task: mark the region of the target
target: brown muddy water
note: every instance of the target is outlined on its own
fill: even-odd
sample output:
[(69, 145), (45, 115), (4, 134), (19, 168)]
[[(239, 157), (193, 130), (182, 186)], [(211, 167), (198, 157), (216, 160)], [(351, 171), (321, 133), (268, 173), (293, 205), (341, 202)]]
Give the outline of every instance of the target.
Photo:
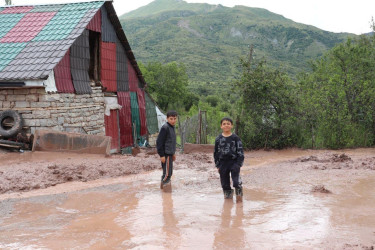
[[(16, 192), (0, 194), (0, 249), (375, 249), (375, 148), (340, 151), (306, 151), (302, 150), (258, 151), (247, 152), (245, 164), (242, 169), (244, 192), (243, 202), (223, 199), (218, 174), (212, 164), (211, 155), (194, 154), (182, 156), (176, 162), (176, 168), (173, 175), (171, 192), (164, 192), (159, 189), (160, 169), (123, 177), (102, 179), (85, 182), (70, 182), (43, 189), (20, 193)], [(193, 158), (197, 160), (192, 163), (187, 160)]]

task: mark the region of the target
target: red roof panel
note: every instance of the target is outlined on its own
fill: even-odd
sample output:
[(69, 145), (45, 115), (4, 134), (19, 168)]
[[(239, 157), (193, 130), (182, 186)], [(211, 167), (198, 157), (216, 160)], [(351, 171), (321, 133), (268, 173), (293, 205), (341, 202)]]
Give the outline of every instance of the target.
[(43, 28), (52, 18), (57, 12), (44, 12), (42, 13), (29, 13), (24, 16), (4, 37), (0, 39), (0, 43), (8, 43), (15, 42), (13, 43), (27, 42), (32, 40)]
[(17, 7), (11, 7), (5, 8), (2, 12), (1, 10), (0, 14), (11, 14), (26, 13), (33, 9), (35, 7), (31, 6), (19, 6)]
[(97, 32), (101, 32), (101, 13), (100, 8), (95, 15), (91, 20), (87, 26), (87, 29)]

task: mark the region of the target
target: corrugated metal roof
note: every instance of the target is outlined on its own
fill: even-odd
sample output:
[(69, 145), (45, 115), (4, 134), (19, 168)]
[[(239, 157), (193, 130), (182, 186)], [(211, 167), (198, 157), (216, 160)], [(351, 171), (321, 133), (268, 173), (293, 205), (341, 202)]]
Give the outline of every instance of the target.
[(103, 86), (107, 89), (104, 91), (109, 92), (116, 92), (117, 90), (117, 82), (116, 61), (116, 43), (106, 42), (101, 42), (101, 79)]
[[(132, 86), (130, 90), (136, 91), (136, 85), (143, 87), (145, 83), (127, 39), (124, 33), (113, 6), (112, 1), (94, 1), (90, 2), (49, 5), (21, 6), (0, 7), (0, 81), (18, 81), (42, 79), (46, 79), (51, 71), (63, 57), (76, 39), (81, 35), (85, 28), (101, 33), (102, 40), (109, 42), (116, 43), (116, 47), (120, 48), (116, 53), (116, 61), (118, 62), (116, 71), (117, 87), (119, 91), (129, 91), (129, 79), (131, 79)], [(72, 71), (73, 76), (83, 75), (83, 72)], [(70, 61), (73, 68), (74, 57)], [(131, 74), (129, 74), (129, 67), (131, 67)]]
[(22, 13), (26, 13), (33, 9), (35, 7), (31, 6), (11, 6), (2, 10), (0, 14), (9, 14)]
[(158, 132), (158, 122), (156, 110), (156, 107), (152, 99), (150, 98), (148, 93), (146, 91), (145, 93), (145, 97), (146, 111), (146, 115), (147, 127), (149, 134), (153, 134)]
[(101, 9), (102, 17), (102, 29), (101, 27), (102, 33), (102, 41), (107, 42), (111, 42), (115, 43), (116, 41), (117, 35), (116, 37), (116, 32), (111, 22), (108, 17), (107, 9), (103, 6)]
[(131, 104), (130, 96), (130, 92), (117, 92), (118, 98), (118, 102), (122, 107), (119, 112), (120, 135), (120, 144), (121, 148), (124, 148), (133, 145), (132, 126)]
[(0, 43), (0, 55), (2, 55), (2, 56), (0, 60), (0, 78), (2, 78), (7, 79), (4, 77), (2, 77), (3, 72), (1, 72), (19, 53), (19, 52), (23, 50), (26, 45), (26, 43), (9, 43), (11, 44)]
[(128, 74), (129, 80), (128, 78), (129, 86), (129, 91), (137, 91), (138, 87), (138, 78), (135, 70), (131, 64), (129, 62), (128, 67)]
[(17, 25), (17, 23), (26, 15), (24, 14), (1, 14), (0, 12), (0, 38), (1, 38), (7, 34), (13, 27)]
[[(83, 31), (92, 18), (104, 3), (104, 1), (96, 1), (94, 2), (76, 3), (52, 5), (26, 6), (15, 6), (2, 8), (0, 14), (0, 81), (9, 80), (20, 80), (45, 79), (49, 73), (56, 65), (60, 61), (74, 41)], [(20, 51), (21, 47), (26, 49)], [(15, 48), (11, 51), (9, 48)]]
[(71, 39), (74, 40), (81, 35), (81, 34), (85, 29), (87, 26), (88, 22), (92, 19), (95, 14), (97, 10), (93, 9), (94, 10), (88, 10), (79, 22), (72, 31), (67, 37), (67, 39)]
[[(65, 54), (69, 47), (70, 41), (47, 41), (43, 42), (15, 43), (0, 43), (0, 47), (9, 45), (16, 46), (24, 46), (21, 51), (17, 51), (12, 54), (9, 52), (4, 54), (12, 55), (16, 55), (11, 61), (6, 63), (8, 65), (0, 71), (0, 79), (35, 79), (46, 78), (50, 72), (53, 68)], [(0, 58), (0, 65), (3, 60), (5, 58)]]
[[(57, 12), (43, 12), (41, 13), (27, 13), (5, 36), (0, 39), (0, 43), (14, 43), (27, 42), (32, 40), (43, 28)], [(33, 27), (32, 29), (29, 27)]]
[(57, 4), (59, 5), (38, 5), (34, 6), (34, 8), (29, 11), (29, 13), (36, 12), (56, 12), (60, 10), (63, 6), (62, 4)]
[(93, 31), (97, 32), (101, 32), (101, 10), (99, 9), (89, 23), (86, 28)]
[(116, 51), (116, 57), (117, 65), (116, 63), (117, 69), (117, 87), (118, 91), (129, 91), (128, 77), (128, 73), (127, 62), (128, 60), (125, 53), (125, 49), (123, 47), (122, 43), (117, 38), (116, 46), (117, 50)]
[(70, 50), (68, 50), (68, 51), (63, 58), (57, 65), (54, 70), (56, 86), (58, 92), (61, 93), (74, 93), (74, 89), (71, 75), (70, 58)]
[(146, 111), (146, 107), (145, 103), (144, 90), (139, 88), (140, 89), (137, 89), (138, 104), (139, 108), (140, 127), (140, 135), (143, 136), (147, 134), (147, 128)]
[(90, 61), (89, 33), (89, 31), (85, 30), (80, 37), (76, 39), (76, 40), (71, 47), (70, 56), (71, 70), (74, 88), (78, 94), (89, 94), (93, 92), (90, 85), (91, 81), (88, 73), (89, 69)]

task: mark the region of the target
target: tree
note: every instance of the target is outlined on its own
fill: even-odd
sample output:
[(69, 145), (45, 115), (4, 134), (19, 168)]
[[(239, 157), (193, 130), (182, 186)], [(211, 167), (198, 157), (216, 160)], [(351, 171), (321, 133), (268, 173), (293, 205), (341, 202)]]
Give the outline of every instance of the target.
[(324, 57), (312, 63), (312, 73), (304, 75), (300, 80), (300, 87), (302, 95), (300, 103), (301, 111), (304, 115), (303, 119), (306, 125), (305, 130), (311, 133), (313, 145), (316, 137), (316, 144), (320, 147), (338, 148), (358, 146), (365, 146), (374, 145), (375, 141), (375, 75), (374, 71), (375, 65), (375, 42), (374, 37), (362, 36), (358, 39), (353, 40), (348, 39), (346, 43), (339, 44), (330, 51), (324, 55)]
[(186, 88), (188, 84), (188, 78), (184, 64), (178, 64), (175, 62), (169, 63), (164, 65), (159, 62), (152, 62), (145, 65), (140, 64), (141, 71), (148, 85), (148, 89), (150, 93), (156, 101), (162, 110), (166, 111), (169, 108), (175, 108), (180, 105), (183, 105), (184, 101), (188, 95)]
[(294, 107), (293, 88), (292, 83), (285, 73), (268, 67), (265, 61), (256, 62), (251, 65), (248, 62), (242, 61), (243, 73), (241, 79), (236, 82), (235, 85), (241, 97), (239, 104), (241, 106), (239, 134), (243, 140), (244, 144), (247, 148), (282, 148), (288, 146), (295, 145), (296, 141), (295, 134), (291, 131), (295, 130), (294, 113)]

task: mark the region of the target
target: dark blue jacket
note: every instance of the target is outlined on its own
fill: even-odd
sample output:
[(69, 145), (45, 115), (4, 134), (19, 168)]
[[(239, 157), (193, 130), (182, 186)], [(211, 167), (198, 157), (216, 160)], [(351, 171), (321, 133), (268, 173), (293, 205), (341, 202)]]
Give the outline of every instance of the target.
[(161, 127), (156, 143), (157, 147), (157, 151), (160, 157), (162, 157), (166, 155), (174, 155), (176, 150), (176, 139), (175, 128), (167, 122)]
[(240, 167), (243, 165), (244, 159), (244, 153), (242, 143), (240, 139), (236, 134), (232, 134), (231, 136), (227, 137), (225, 137), (221, 134), (216, 138), (215, 143), (214, 156), (215, 164), (217, 168), (221, 167), (224, 163), (232, 165), (236, 167)]

